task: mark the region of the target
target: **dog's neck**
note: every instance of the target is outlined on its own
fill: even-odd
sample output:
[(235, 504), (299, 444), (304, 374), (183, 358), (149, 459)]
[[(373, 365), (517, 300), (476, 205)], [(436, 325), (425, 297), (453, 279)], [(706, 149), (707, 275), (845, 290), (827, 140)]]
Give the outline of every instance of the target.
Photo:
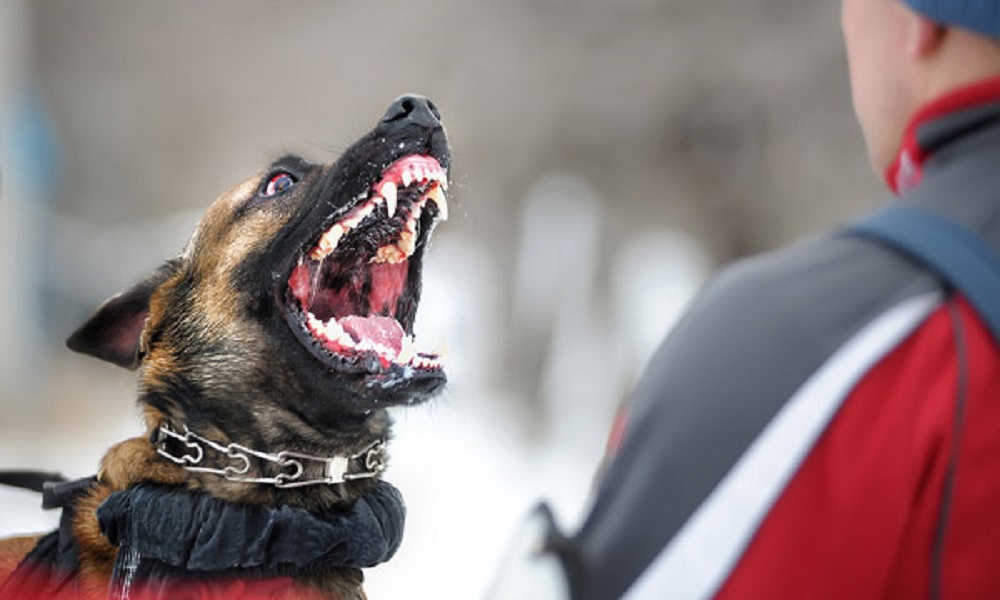
[(155, 433), (153, 441), (159, 454), (189, 471), (220, 476), (231, 482), (270, 485), (280, 489), (305, 487), (315, 485), (331, 485), (376, 477), (384, 470), (384, 439), (379, 439), (354, 454), (321, 457), (287, 450), (265, 452), (234, 443), (223, 444), (197, 434), (185, 426), (179, 432), (164, 422)]
[(217, 476), (234, 483), (256, 484), (284, 489), (321, 485), (337, 485), (347, 482), (378, 477), (384, 469), (384, 439), (380, 439), (351, 454), (328, 456), (316, 456), (288, 450), (264, 451), (233, 443), (221, 443), (200, 435), (184, 426), (179, 431), (164, 422), (153, 433), (151, 440), (160, 455), (191, 472)]

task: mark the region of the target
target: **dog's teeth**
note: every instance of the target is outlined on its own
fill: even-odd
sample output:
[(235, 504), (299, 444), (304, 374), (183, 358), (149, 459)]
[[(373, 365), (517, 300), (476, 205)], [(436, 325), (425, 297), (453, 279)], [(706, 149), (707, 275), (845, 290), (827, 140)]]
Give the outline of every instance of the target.
[(342, 337), (345, 333), (345, 331), (335, 317), (331, 317), (331, 319), (325, 323), (325, 327), (328, 334), (333, 339), (338, 339)]
[(398, 250), (406, 257), (412, 256), (415, 250), (415, 235), (410, 231), (405, 230), (400, 233), (399, 241), (397, 242)]
[(435, 359), (423, 356), (418, 355), (413, 361), (413, 366), (417, 368), (424, 369), (430, 369), (439, 368), (440, 365)]
[(343, 346), (350, 347), (354, 347), (355, 343), (353, 337), (342, 328), (339, 323), (337, 323), (336, 332), (336, 340)]
[(437, 205), (439, 211), (440, 219), (443, 221), (447, 221), (449, 215), (447, 199), (441, 187), (437, 185), (435, 185), (427, 192), (426, 197)]
[(329, 241), (331, 245), (331, 249), (336, 248), (345, 232), (344, 227), (339, 224), (335, 224), (335, 225), (331, 227), (326, 236), (323, 236)]
[(374, 343), (373, 346), (374, 351), (381, 357), (386, 359), (391, 360), (394, 354), (392, 349), (382, 344), (378, 343)]
[(413, 338), (409, 335), (405, 335), (402, 340), (400, 351), (395, 358), (394, 362), (400, 365), (408, 365), (416, 355), (416, 351)]
[(352, 215), (340, 221), (340, 225), (342, 225), (345, 230), (353, 229), (375, 210), (375, 202), (372, 201), (355, 210)]
[(355, 348), (355, 343), (352, 337), (347, 333), (342, 330), (335, 336), (337, 337), (331, 338), (343, 347), (351, 348)]
[(338, 223), (332, 226), (320, 239), (318, 244), (310, 253), (310, 258), (314, 260), (321, 260), (335, 250), (338, 245), (341, 238), (344, 235), (345, 231), (342, 225)]
[(402, 172), (401, 179), (403, 187), (407, 187), (411, 185), (413, 181), (413, 177), (412, 173), (408, 170)]
[(433, 174), (432, 179), (440, 184), (443, 189), (447, 189), (447, 177), (445, 171), (442, 169), (435, 169)]
[(378, 248), (376, 255), (368, 262), (373, 263), (382, 263), (397, 264), (403, 261), (408, 255), (398, 246), (390, 244)]
[(391, 181), (387, 181), (380, 188), (379, 193), (385, 200), (387, 209), (387, 213), (390, 219), (395, 215), (397, 204), (397, 187), (395, 183)]
[(322, 335), (325, 339), (338, 345), (352, 347), (353, 345), (353, 339), (344, 330), (335, 317), (331, 317), (331, 319), (326, 322), (319, 321), (316, 317), (310, 314), (308, 318), (310, 326), (318, 335)]

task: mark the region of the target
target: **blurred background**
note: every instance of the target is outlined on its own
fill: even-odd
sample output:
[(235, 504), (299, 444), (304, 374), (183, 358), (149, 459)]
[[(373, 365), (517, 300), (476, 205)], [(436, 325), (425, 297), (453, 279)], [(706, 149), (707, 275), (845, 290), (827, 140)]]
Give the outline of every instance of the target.
[[(477, 598), (483, 593), (516, 523), (538, 498), (549, 498), (565, 528), (573, 529), (585, 509), (613, 414), (669, 326), (712, 270), (728, 261), (781, 246), (859, 214), (886, 195), (871, 172), (852, 116), (837, 2), (816, 0), (627, 0), (584, 2), (569, 0), (439, 1), (243, 0), (0, 0), (0, 468), (49, 468), (73, 477), (91, 475), (107, 445), (140, 432), (133, 374), (66, 351), (63, 339), (101, 300), (129, 286), (182, 248), (199, 216), (216, 195), (288, 151), (326, 162), (372, 126), (395, 97), (407, 91), (429, 95), (441, 109), (454, 150), (452, 219), (441, 228), (429, 255), (417, 334), (448, 345), (450, 390), (430, 405), (399, 411), (388, 479), (402, 489), (409, 506), (406, 540), (395, 560), (368, 573), (370, 597)], [(58, 515), (42, 512), (35, 494), (0, 489), (0, 535), (53, 527)]]

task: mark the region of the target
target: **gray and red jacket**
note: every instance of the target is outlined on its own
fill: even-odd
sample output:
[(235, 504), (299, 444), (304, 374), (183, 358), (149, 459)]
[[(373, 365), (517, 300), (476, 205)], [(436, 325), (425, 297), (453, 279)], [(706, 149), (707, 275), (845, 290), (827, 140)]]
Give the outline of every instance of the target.
[[(575, 600), (670, 598), (992, 598), (1000, 595), (1000, 348), (977, 310), (933, 271), (878, 241), (836, 232), (730, 266), (710, 283), (656, 353), (627, 408), (621, 440), (599, 485), (594, 504), (579, 533), (566, 539), (549, 532), (549, 584)], [(952, 220), (977, 234), (995, 253), (1000, 252), (1000, 78), (960, 90), (921, 110), (908, 130), (900, 158), (888, 174), (903, 203)]]

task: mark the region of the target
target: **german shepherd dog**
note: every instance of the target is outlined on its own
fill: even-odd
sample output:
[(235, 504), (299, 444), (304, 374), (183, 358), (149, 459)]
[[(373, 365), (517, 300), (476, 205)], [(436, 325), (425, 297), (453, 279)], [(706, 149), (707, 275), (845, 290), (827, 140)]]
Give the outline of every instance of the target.
[[(99, 526), (96, 510), (114, 493), (150, 483), (203, 492), (221, 502), (274, 508), (291, 507), (315, 513), (350, 506), (376, 486), (391, 423), (386, 408), (423, 402), (438, 392), (446, 381), (438, 356), (415, 348), (412, 329), (420, 295), (422, 262), (434, 224), (448, 217), (446, 195), (450, 152), (437, 108), (426, 98), (406, 94), (395, 101), (375, 127), (330, 164), (316, 164), (288, 155), (226, 192), (210, 206), (183, 252), (136, 286), (107, 300), (67, 341), (69, 348), (139, 372), (139, 398), (147, 434), (113, 445), (102, 460), (97, 477), (72, 500), (72, 536), (87, 597), (106, 598), (118, 551)], [(292, 575), (292, 585), (274, 597), (363, 598), (361, 570), (336, 566)], [(16, 538), (0, 543), (0, 586), (7, 577), (39, 538)]]

